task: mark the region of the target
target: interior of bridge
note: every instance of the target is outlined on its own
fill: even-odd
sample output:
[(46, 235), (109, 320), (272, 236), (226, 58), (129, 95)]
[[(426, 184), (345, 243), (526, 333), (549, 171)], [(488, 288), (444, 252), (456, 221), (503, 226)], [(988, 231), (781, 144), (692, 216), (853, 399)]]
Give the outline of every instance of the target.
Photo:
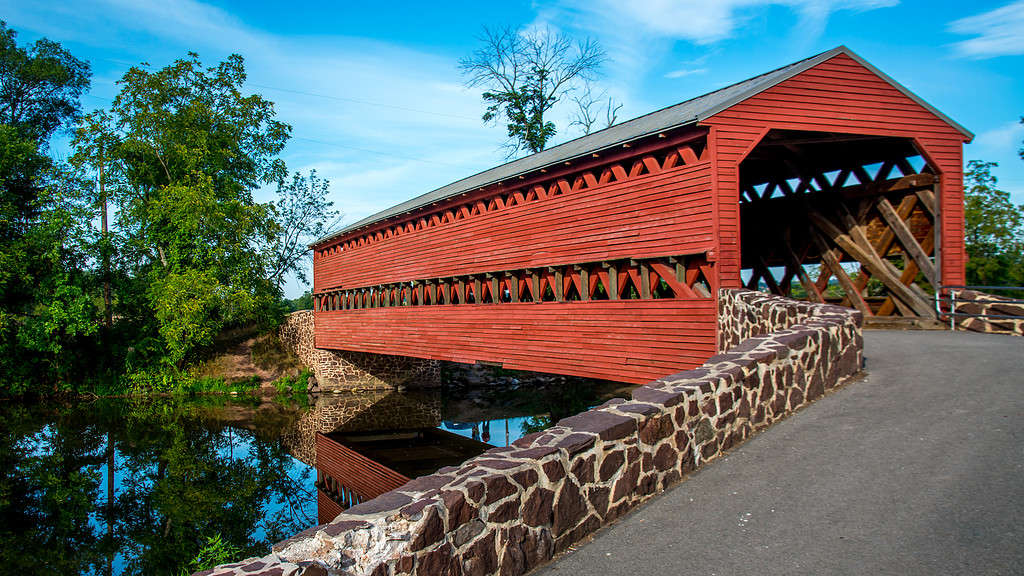
[(910, 139), (820, 132), (782, 131), (770, 131), (740, 165), (742, 278), (747, 287), (819, 302), (834, 302), (859, 309), (866, 315), (932, 317), (931, 288), (938, 280), (935, 235), (939, 178)]

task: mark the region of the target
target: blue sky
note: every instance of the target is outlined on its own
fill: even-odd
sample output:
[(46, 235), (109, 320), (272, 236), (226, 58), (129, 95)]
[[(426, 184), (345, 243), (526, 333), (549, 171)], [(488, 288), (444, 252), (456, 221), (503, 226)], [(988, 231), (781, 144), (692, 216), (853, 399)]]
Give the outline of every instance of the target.
[[(456, 61), (473, 50), (481, 26), (519, 25), (548, 27), (599, 40), (610, 55), (598, 86), (624, 104), (619, 119), (630, 118), (701, 94), (841, 44), (845, 44), (978, 135), (965, 151), (965, 158), (998, 161), (1000, 185), (1024, 204), (1024, 162), (1016, 155), (1024, 136), (1024, 73), (1024, 0), (973, 3), (906, 0), (710, 0), (626, 2), (619, 0), (562, 0), (492, 3), (313, 2), (269, 3), (251, 1), (146, 3), (140, 0), (0, 1), (0, 16), (27, 42), (46, 35), (93, 64), (93, 89), (83, 101), (87, 109), (108, 106), (117, 89), (115, 82), (130, 65), (143, 61), (161, 67), (193, 50), (210, 65), (235, 52), (246, 57), (250, 89), (276, 102), (280, 119), (293, 125), (293, 138), (283, 155), (292, 170), (316, 170), (331, 181), (332, 198), (349, 223), (396, 203), (502, 162), (503, 127), (481, 125), (479, 92), (463, 88)], [(580, 135), (562, 128), (557, 142)], [(567, 106), (555, 109), (556, 120), (571, 113)], [(287, 291), (294, 296), (302, 290), (292, 282)]]

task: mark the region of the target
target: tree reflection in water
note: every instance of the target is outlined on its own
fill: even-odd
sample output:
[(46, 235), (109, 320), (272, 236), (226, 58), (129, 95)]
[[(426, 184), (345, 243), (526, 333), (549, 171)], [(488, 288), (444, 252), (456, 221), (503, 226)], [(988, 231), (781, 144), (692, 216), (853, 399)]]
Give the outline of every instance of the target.
[[(629, 386), (562, 379), (539, 387), (490, 386), (472, 392), (462, 389), (413, 393), (373, 392), (331, 395), (317, 399), (313, 407), (210, 396), (187, 400), (107, 400), (71, 406), (0, 404), (0, 566), (14, 574), (178, 575), (194, 567), (189, 564), (212, 537), (219, 536), (228, 548), (240, 551), (235, 558), (265, 554), (270, 545), (317, 523), (317, 497), (312, 469), (288, 453), (316, 463), (315, 434), (434, 428), (442, 424), (459, 434), (471, 436), (476, 428), (479, 440), (500, 446), (616, 396), (628, 396)], [(414, 474), (428, 473), (442, 464), (424, 460)], [(426, 456), (412, 454), (413, 462)]]
[[(278, 405), (262, 406), (209, 399), (185, 403), (170, 401), (101, 401), (87, 406), (65, 407), (4, 406), (0, 411), (0, 564), (16, 574), (179, 574), (211, 536), (220, 534), (224, 541), (247, 555), (264, 554), (270, 544), (316, 523), (315, 494), (309, 468), (292, 458), (278, 440), (281, 431), (299, 415)], [(108, 502), (108, 477), (113, 479), (113, 502)]]

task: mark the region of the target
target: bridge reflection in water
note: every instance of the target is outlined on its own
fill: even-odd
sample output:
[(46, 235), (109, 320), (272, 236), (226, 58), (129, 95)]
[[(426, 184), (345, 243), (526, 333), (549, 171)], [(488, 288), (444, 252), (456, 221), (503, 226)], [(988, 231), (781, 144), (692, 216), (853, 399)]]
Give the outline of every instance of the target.
[(630, 386), (603, 382), (569, 380), (556, 386), (520, 388), (517, 392), (499, 388), (468, 393), (438, 390), (408, 392), (386, 391), (349, 392), (319, 396), (310, 410), (301, 416), (282, 436), (293, 456), (317, 469), (318, 523), (329, 522), (345, 509), (397, 488), (413, 478), (430, 474), (445, 466), (456, 466), (494, 446), (507, 445), (525, 434), (545, 428), (562, 418), (598, 404), (614, 396), (628, 396)]

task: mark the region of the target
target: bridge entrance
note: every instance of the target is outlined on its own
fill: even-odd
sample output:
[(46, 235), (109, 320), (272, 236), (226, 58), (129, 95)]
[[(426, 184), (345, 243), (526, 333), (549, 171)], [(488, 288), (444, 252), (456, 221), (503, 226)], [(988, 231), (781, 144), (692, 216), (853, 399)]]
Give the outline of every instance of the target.
[(866, 316), (909, 316), (935, 318), (931, 292), (940, 279), (936, 220), (938, 215), (939, 175), (910, 138), (786, 130), (768, 131), (740, 164), (740, 197), (742, 281), (750, 289), (766, 289), (780, 295), (855, 307)]

